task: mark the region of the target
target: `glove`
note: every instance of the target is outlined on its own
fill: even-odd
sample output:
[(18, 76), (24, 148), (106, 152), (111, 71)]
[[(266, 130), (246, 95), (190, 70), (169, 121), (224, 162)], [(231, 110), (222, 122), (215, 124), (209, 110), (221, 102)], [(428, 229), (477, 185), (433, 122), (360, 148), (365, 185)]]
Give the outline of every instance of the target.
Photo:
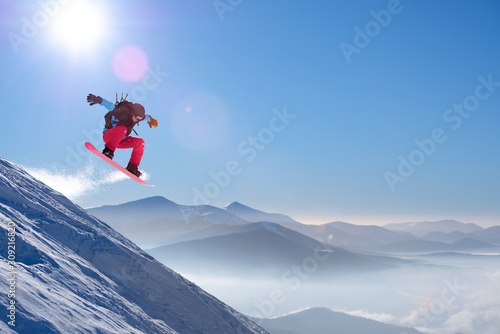
[(150, 115), (150, 121), (148, 121), (148, 124), (150, 128), (155, 127), (155, 129), (158, 125), (158, 121), (152, 117)]
[(90, 105), (91, 106), (95, 104), (101, 104), (103, 100), (100, 96), (96, 96), (92, 94), (89, 94), (87, 97), (87, 101)]

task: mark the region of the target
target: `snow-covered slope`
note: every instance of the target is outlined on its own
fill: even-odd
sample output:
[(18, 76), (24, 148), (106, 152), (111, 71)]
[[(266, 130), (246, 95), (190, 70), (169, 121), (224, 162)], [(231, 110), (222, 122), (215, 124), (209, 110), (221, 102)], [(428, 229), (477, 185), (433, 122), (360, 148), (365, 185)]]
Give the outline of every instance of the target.
[(77, 206), (60, 194), (33, 178), (21, 169), (6, 160), (0, 159), (0, 216), (2, 236), (0, 240), (0, 303), (5, 306), (9, 302), (7, 291), (7, 276), (12, 275), (7, 269), (6, 252), (7, 248), (6, 231), (8, 223), (16, 223), (16, 328), (7, 325), (7, 316), (1, 316), (0, 329), (2, 333), (46, 333), (180, 333), (184, 334), (197, 333), (267, 333), (242, 315), (155, 260), (127, 239)]

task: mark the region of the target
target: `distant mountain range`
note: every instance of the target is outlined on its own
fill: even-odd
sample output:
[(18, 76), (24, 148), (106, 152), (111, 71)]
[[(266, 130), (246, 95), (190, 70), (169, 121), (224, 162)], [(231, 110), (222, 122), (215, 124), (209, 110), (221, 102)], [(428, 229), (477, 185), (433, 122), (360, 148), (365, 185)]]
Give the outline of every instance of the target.
[(461, 232), (466, 234), (483, 230), (483, 228), (475, 224), (469, 223), (465, 223), (459, 222), (455, 220), (442, 220), (438, 221), (411, 222), (401, 223), (397, 223), (387, 224), (383, 226), (384, 228), (395, 231), (409, 232), (418, 237), (422, 237), (430, 233), (435, 232), (451, 233), (454, 232)]
[(200, 231), (218, 225), (223, 227), (246, 224), (247, 221), (226, 210), (207, 205), (193, 206), (179, 205), (163, 197), (157, 196), (121, 204), (87, 209), (88, 212), (107, 223), (119, 232), (127, 236), (144, 249), (169, 244), (171, 240), (193, 232)]
[(486, 229), (474, 224), (467, 224), (453, 220), (410, 222), (381, 226), (357, 225), (339, 221), (318, 225), (309, 225), (298, 222), (284, 214), (268, 213), (234, 202), (221, 209), (210, 205), (192, 206), (179, 205), (163, 197), (152, 197), (117, 205), (87, 209), (90, 213), (106, 222), (144, 248), (150, 249), (190, 241), (226, 236), (236, 233), (242, 233), (238, 226), (259, 222), (270, 222), (316, 240), (321, 243), (354, 251), (389, 253), (405, 253), (447, 251), (462, 251), (466, 252), (490, 249), (500, 247), (500, 225)]
[(330, 334), (334, 333), (349, 334), (358, 334), (362, 333), (377, 334), (424, 334), (412, 328), (408, 328), (391, 325), (360, 317), (354, 316), (339, 312), (335, 312), (325, 308), (313, 308), (273, 319), (253, 319), (267, 330), (271, 334)]
[(370, 270), (378, 270), (387, 269), (400, 262), (388, 257), (378, 257), (354, 253), (342, 248), (331, 246), (275, 223), (264, 222), (235, 226), (231, 226), (221, 234), (217, 227), (209, 234), (214, 236), (181, 242), (147, 250), (154, 257), (178, 271), (193, 274), (201, 274), (209, 272), (216, 275), (232, 276), (236, 273), (250, 275), (254, 278), (281, 278), (281, 275), (293, 266), (304, 266), (304, 271), (308, 271), (314, 278), (330, 278), (342, 274)]
[[(337, 221), (319, 225), (302, 224), (283, 214), (268, 213), (234, 202), (223, 208), (208, 206), (189, 206), (179, 205), (161, 197), (153, 197), (116, 206), (90, 209), (91, 213), (103, 219), (146, 249), (149, 254), (178, 272), (200, 280), (200, 285), (215, 281), (230, 282), (274, 282), (277, 291), (291, 291), (299, 285), (304, 286), (304, 291), (332, 287), (339, 283), (366, 288), (365, 284), (384, 284), (389, 277), (427, 272), (431, 273), (458, 268), (490, 267), (498, 257), (481, 255), (486, 252), (492, 255), (500, 253), (500, 225), (484, 229), (480, 226), (451, 220), (394, 224), (383, 226), (358, 225)], [(384, 334), (420, 334), (416, 329), (399, 327), (324, 309), (309, 309), (304, 311), (273, 319), (256, 319), (270, 334), (321, 334), (326, 333), (359, 334), (363, 333)], [(381, 304), (391, 303), (389, 296), (379, 296)], [(137, 215), (136, 211), (148, 211), (149, 215)], [(305, 302), (295, 307), (315, 306)]]
[(310, 276), (319, 280), (356, 272), (379, 271), (403, 265), (410, 265), (412, 261), (399, 259), (398, 254), (420, 254), (442, 252), (479, 252), (500, 249), (499, 228), (484, 229), (476, 225), (452, 221), (391, 224), (385, 227), (378, 226), (356, 225), (338, 221), (320, 225), (308, 225), (300, 223), (283, 214), (271, 214), (234, 202), (222, 209), (208, 205), (196, 206), (179, 205), (162, 197), (152, 197), (119, 205), (94, 208), (87, 210), (106, 222), (147, 250), (150, 254), (176, 271), (192, 275), (203, 275), (208, 272), (214, 275), (231, 276), (235, 273), (264, 278), (277, 278), (293, 266), (302, 264), (304, 259), (325, 258), (324, 262), (316, 260), (309, 265), (316, 266)]

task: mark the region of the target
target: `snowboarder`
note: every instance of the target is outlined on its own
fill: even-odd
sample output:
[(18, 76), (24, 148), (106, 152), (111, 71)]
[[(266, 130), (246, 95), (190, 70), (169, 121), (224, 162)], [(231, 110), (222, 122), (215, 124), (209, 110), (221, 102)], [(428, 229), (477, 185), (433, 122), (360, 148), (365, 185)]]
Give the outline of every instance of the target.
[(122, 149), (131, 148), (133, 149), (130, 160), (126, 168), (131, 173), (139, 177), (143, 174), (138, 170), (144, 151), (144, 139), (129, 136), (132, 131), (134, 126), (143, 120), (147, 120), (149, 127), (157, 127), (158, 123), (156, 119), (152, 118), (150, 115), (146, 115), (144, 107), (138, 103), (133, 103), (128, 101), (122, 97), (120, 101), (116, 97), (116, 105), (100, 97), (90, 94), (87, 97), (87, 101), (90, 105), (99, 104), (106, 108), (110, 111), (104, 116), (105, 120), (105, 127), (103, 131), (103, 136), (105, 147), (102, 153), (107, 157), (112, 160), (114, 156), (114, 152), (117, 148)]

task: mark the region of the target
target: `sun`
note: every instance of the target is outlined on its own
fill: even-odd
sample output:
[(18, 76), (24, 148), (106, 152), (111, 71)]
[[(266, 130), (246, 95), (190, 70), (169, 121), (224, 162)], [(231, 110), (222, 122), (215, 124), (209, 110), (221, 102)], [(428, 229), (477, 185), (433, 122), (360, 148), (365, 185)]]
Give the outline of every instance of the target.
[(73, 52), (80, 52), (95, 49), (98, 44), (103, 41), (107, 33), (106, 21), (103, 6), (93, 1), (74, 0), (61, 6), (59, 12), (53, 17), (51, 22), (52, 34), (56, 43), (67, 48)]

